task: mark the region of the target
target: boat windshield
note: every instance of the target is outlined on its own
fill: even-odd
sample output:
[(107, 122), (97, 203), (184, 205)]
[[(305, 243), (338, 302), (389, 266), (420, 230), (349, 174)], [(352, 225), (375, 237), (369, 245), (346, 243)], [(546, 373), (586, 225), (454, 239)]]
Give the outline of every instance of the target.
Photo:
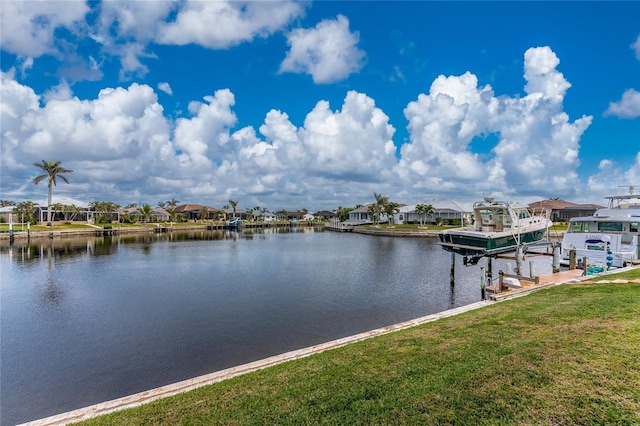
[(598, 224), (598, 229), (599, 231), (608, 232), (622, 232), (623, 228), (623, 226), (622, 222), (601, 222), (599, 223)]
[(589, 227), (590, 223), (586, 222), (574, 221), (576, 222), (571, 222), (569, 227), (568, 232), (588, 232), (590, 231)]

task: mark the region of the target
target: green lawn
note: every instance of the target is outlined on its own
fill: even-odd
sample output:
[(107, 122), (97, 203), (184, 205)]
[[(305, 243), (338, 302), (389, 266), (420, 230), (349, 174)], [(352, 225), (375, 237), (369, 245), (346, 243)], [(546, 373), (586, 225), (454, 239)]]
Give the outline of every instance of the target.
[[(342, 424), (411, 425), (470, 424), (511, 425), (640, 424), (640, 283), (627, 282), (611, 284), (566, 284), (421, 326), (375, 338), (239, 377), (145, 405), (87, 421), (86, 425), (170, 425), (178, 424), (263, 425)], [(640, 279), (640, 268), (629, 273), (604, 278)]]

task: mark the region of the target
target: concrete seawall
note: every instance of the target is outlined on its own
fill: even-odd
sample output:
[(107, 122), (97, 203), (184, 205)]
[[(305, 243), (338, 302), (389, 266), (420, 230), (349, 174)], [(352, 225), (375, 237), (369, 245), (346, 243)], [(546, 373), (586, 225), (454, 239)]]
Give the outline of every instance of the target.
[(63, 425), (84, 420), (117, 411), (142, 405), (158, 399), (189, 391), (204, 386), (263, 369), (282, 363), (302, 358), (374, 337), (409, 328), (484, 307), (496, 302), (486, 301), (479, 302), (385, 327), (297, 350), (201, 376), (131, 395), (45, 418), (26, 423), (20, 426), (42, 426)]

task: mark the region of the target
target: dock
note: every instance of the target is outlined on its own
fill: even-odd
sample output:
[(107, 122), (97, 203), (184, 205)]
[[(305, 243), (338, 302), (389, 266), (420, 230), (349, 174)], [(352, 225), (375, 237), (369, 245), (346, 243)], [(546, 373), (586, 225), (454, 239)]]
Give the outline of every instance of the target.
[[(500, 301), (515, 297), (523, 296), (542, 289), (555, 286), (562, 284), (575, 282), (576, 283), (592, 279), (601, 274), (595, 275), (585, 275), (585, 271), (578, 269), (571, 269), (533, 278), (521, 277), (509, 274), (501, 274), (499, 280), (506, 278), (517, 278), (520, 282), (520, 288), (509, 287), (503, 283), (500, 290), (500, 283), (494, 286), (489, 286), (485, 289), (490, 293), (490, 300), (496, 301)], [(628, 268), (621, 268), (608, 271), (610, 273), (621, 272)]]
[(325, 230), (337, 232), (353, 232), (354, 228), (354, 225), (344, 222), (339, 221), (339, 219), (332, 219), (324, 225)]

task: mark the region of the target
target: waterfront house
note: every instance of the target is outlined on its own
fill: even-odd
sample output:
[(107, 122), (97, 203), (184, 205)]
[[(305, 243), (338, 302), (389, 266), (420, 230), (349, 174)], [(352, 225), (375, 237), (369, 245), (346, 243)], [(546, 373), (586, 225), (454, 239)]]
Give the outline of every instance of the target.
[[(373, 213), (369, 211), (371, 204), (368, 204), (354, 209), (349, 212), (349, 216), (347, 222), (351, 223), (360, 224), (374, 223), (374, 217)], [(387, 214), (381, 213), (379, 219), (380, 223), (387, 221)]]
[(182, 204), (184, 205), (177, 206), (174, 210), (176, 214), (183, 214), (188, 221), (195, 221), (200, 219), (202, 209), (206, 209), (206, 216), (203, 220), (216, 220), (221, 214), (221, 210), (209, 206), (205, 206), (198, 204)]
[(561, 200), (544, 200), (528, 204), (528, 206), (532, 211), (539, 211), (550, 210), (550, 219), (554, 222), (567, 222), (572, 218), (590, 216), (597, 210), (605, 207), (593, 204), (577, 204)]
[(323, 210), (317, 211), (319, 212), (314, 213), (315, 218), (319, 220), (328, 220), (332, 219), (336, 217), (336, 213), (331, 211)]

